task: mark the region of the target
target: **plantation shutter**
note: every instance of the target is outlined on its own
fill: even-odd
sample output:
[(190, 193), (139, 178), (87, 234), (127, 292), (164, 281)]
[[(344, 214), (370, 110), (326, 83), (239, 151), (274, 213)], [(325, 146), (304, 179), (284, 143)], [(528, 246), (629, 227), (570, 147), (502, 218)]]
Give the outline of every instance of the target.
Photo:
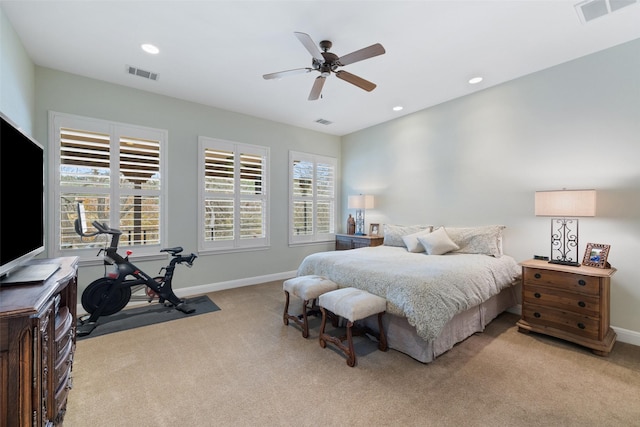
[(103, 243), (93, 238), (80, 238), (75, 231), (74, 222), (77, 217), (77, 204), (81, 202), (85, 210), (89, 229), (94, 220), (121, 231), (120, 247), (136, 247), (135, 255), (155, 255), (162, 244), (163, 227), (161, 197), (164, 193), (162, 147), (166, 144), (167, 132), (162, 130), (135, 126), (58, 113), (50, 112), (50, 127), (53, 151), (51, 174), (55, 196), (55, 208), (51, 223), (52, 235), (59, 241), (54, 254), (61, 256), (65, 255), (64, 251), (89, 249)]
[(59, 184), (60, 188), (60, 225), (59, 246), (61, 250), (92, 247), (93, 243), (89, 240), (80, 241), (74, 227), (74, 221), (76, 217), (76, 204), (83, 201), (89, 221), (108, 222), (110, 216), (111, 186), (111, 171), (110, 134), (69, 128), (60, 128)]
[(293, 236), (311, 236), (314, 232), (313, 222), (314, 214), (314, 205), (313, 201), (314, 191), (314, 165), (312, 161), (297, 160), (293, 160), (293, 211), (292, 215), (293, 221)]
[(200, 186), (202, 199), (200, 217), (200, 250), (229, 250), (260, 247), (268, 245), (267, 220), (267, 170), (268, 148), (201, 137), (199, 144), (201, 160)]
[(120, 198), (119, 202), (121, 215), (120, 222), (120, 229), (130, 245), (150, 244), (158, 244), (160, 240), (160, 200), (159, 193), (161, 188), (160, 171), (160, 143), (157, 141), (120, 135), (119, 142)]
[(316, 201), (317, 209), (317, 234), (322, 235), (335, 233), (335, 189), (336, 185), (335, 176), (335, 165), (333, 164), (318, 162), (317, 167), (316, 179), (317, 197)]
[(336, 182), (337, 161), (332, 158), (290, 151), (290, 243), (298, 243), (333, 240), (335, 235), (336, 201)]

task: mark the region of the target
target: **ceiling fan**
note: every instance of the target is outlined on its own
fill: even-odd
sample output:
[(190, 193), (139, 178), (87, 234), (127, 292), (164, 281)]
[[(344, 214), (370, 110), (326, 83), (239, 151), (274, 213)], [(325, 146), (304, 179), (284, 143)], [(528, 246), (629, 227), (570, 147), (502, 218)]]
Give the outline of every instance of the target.
[(321, 52), (308, 34), (300, 32), (294, 32), (295, 35), (312, 56), (312, 66), (310, 67), (288, 70), (263, 75), (264, 80), (275, 79), (296, 74), (307, 73), (312, 71), (316, 71), (320, 72), (320, 76), (316, 77), (308, 98), (308, 100), (316, 100), (319, 98), (326, 79), (332, 72), (339, 78), (369, 92), (376, 88), (376, 84), (343, 70), (337, 68), (350, 64), (383, 54), (385, 50), (381, 44), (377, 43), (368, 47), (361, 49), (340, 57), (330, 52), (332, 45), (331, 41), (324, 40), (319, 43), (319, 47), (323, 50)]

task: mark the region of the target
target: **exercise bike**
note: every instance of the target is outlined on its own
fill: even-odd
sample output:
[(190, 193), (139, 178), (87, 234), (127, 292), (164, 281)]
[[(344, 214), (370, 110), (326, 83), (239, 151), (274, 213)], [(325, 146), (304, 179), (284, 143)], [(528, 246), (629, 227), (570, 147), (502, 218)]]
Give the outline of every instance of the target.
[(109, 247), (99, 250), (98, 255), (103, 254), (105, 270), (110, 266), (114, 266), (111, 272), (89, 284), (82, 294), (81, 301), (83, 307), (89, 315), (78, 318), (77, 335), (82, 336), (90, 334), (98, 325), (98, 317), (111, 315), (120, 311), (132, 300), (132, 292), (144, 287), (147, 301), (150, 302), (157, 297), (160, 303), (174, 308), (186, 314), (194, 313), (195, 309), (189, 306), (185, 301), (178, 298), (172, 290), (172, 281), (175, 268), (177, 264), (184, 264), (188, 267), (192, 266), (194, 261), (197, 256), (192, 253), (186, 256), (181, 255), (182, 247), (163, 248), (159, 252), (167, 252), (173, 257), (168, 265), (160, 270), (164, 270), (164, 275), (153, 277), (149, 276), (129, 261), (130, 250), (124, 258), (117, 252), (121, 230), (108, 227), (107, 223), (91, 222), (97, 231), (89, 233), (87, 229), (83, 205), (78, 203), (78, 217), (74, 223), (75, 232), (82, 237), (91, 237), (101, 234), (111, 235), (111, 241)]

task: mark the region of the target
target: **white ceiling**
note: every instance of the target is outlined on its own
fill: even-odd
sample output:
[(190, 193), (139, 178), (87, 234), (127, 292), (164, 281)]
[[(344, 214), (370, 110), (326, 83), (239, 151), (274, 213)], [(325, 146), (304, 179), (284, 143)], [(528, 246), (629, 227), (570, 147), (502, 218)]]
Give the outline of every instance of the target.
[[(336, 135), (343, 135), (629, 41), (640, 38), (640, 7), (638, 3), (583, 24), (572, 1), (557, 0), (389, 1), (203, 1), (124, 1), (55, 1), (1, 1), (1, 6), (35, 64), (122, 85)], [(310, 66), (312, 57), (294, 35), (296, 31), (307, 33), (317, 43), (325, 39), (333, 42), (332, 52), (340, 56), (379, 42), (386, 48), (386, 54), (348, 65), (342, 68), (379, 85), (370, 93), (333, 76), (328, 77), (320, 101), (307, 101), (316, 73), (293, 75), (279, 80), (263, 80), (262, 74)], [(125, 73), (126, 64), (159, 74), (159, 80), (151, 81)], [(140, 50), (141, 43), (153, 43), (161, 49), (155, 57)], [(473, 86), (466, 82), (476, 74), (485, 77), (483, 83)], [(399, 114), (391, 110), (396, 104), (405, 106)], [(316, 124), (317, 119), (332, 121), (331, 125)]]

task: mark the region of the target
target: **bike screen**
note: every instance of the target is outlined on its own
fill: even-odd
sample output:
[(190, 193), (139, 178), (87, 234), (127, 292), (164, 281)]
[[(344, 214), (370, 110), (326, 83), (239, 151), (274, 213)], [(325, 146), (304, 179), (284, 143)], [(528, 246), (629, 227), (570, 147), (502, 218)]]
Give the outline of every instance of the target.
[(80, 227), (76, 226), (76, 231), (81, 231), (82, 235), (87, 234), (89, 230), (87, 226), (86, 219), (85, 209), (83, 204), (80, 201), (77, 205), (78, 219), (76, 220), (79, 226)]

